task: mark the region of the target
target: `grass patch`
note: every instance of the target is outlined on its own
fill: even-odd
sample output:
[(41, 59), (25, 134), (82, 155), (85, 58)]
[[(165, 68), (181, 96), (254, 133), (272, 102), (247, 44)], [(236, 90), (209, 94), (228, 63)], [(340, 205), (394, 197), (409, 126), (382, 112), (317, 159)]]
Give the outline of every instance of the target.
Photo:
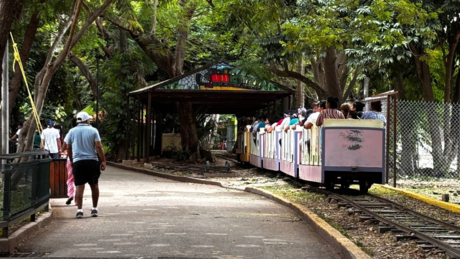
[(284, 185), (280, 186), (269, 186), (259, 187), (266, 190), (274, 194), (279, 195), (288, 199), (291, 201), (304, 205), (306, 204), (308, 200), (314, 202), (324, 198), (324, 195), (320, 194), (313, 193), (307, 192), (295, 187), (288, 185)]

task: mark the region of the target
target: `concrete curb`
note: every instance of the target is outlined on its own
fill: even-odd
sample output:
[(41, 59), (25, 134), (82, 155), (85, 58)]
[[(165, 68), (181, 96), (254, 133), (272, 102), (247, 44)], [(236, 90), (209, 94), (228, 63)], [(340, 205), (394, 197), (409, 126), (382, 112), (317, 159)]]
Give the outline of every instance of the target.
[(130, 170), (154, 176), (165, 178), (182, 182), (189, 182), (201, 184), (205, 184), (219, 186), (224, 188), (248, 192), (266, 197), (282, 205), (290, 208), (300, 215), (304, 221), (306, 221), (314, 231), (320, 235), (331, 247), (337, 251), (341, 258), (348, 259), (370, 259), (372, 258), (368, 255), (342, 234), (331, 226), (325, 221), (309, 210), (301, 205), (289, 201), (281, 197), (256, 188), (246, 187), (245, 189), (241, 189), (226, 187), (219, 182), (197, 179), (188, 177), (176, 176), (155, 172), (149, 170), (126, 166), (111, 162), (107, 162), (108, 165), (123, 169)]
[(390, 190), (409, 196), (416, 199), (435, 206), (451, 211), (456, 213), (460, 213), (460, 205), (450, 203), (441, 201), (438, 200), (424, 195), (411, 192), (385, 185), (376, 185), (376, 186)]
[(264, 190), (248, 187), (244, 191), (264, 196), (280, 204), (290, 208), (300, 215), (304, 221), (306, 221), (314, 230), (321, 237), (334, 249), (335, 249), (341, 258), (348, 259), (370, 259), (372, 258), (363, 251), (351, 241), (345, 237), (337, 230), (331, 226), (325, 221), (305, 207), (299, 204), (290, 201), (282, 197), (268, 192)]
[(185, 182), (201, 184), (213, 185), (221, 187), (225, 187), (219, 182), (205, 180), (188, 177), (181, 176), (177, 176), (161, 173), (152, 171), (147, 169), (143, 169), (129, 166), (122, 165), (112, 162), (107, 162), (107, 166), (108, 165), (122, 169), (124, 169), (141, 173), (153, 176), (164, 178), (181, 182)]
[(35, 234), (36, 232), (50, 224), (53, 218), (53, 215), (50, 203), (49, 206), (49, 211), (40, 214), (37, 218), (35, 222), (31, 222), (24, 226), (19, 229), (13, 233), (7, 238), (0, 238), (0, 253), (13, 254), (21, 242)]

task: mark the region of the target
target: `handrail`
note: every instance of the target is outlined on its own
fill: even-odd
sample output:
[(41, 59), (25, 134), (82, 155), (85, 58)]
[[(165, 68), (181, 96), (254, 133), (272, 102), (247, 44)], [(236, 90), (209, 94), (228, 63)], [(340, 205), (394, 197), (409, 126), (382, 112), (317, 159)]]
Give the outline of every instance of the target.
[(49, 155), (49, 151), (45, 150), (41, 150), (39, 151), (30, 151), (18, 153), (6, 154), (0, 154), (0, 159), (13, 159), (23, 157), (36, 156), (45, 155)]

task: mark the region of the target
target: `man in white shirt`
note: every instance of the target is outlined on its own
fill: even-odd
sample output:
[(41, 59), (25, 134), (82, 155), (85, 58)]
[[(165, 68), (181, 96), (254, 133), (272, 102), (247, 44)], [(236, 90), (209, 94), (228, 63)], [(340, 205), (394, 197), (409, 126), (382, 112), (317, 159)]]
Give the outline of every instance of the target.
[[(316, 112), (315, 112), (308, 117), (304, 124), (304, 128), (306, 129), (310, 129), (314, 126), (312, 125), (316, 125), (317, 118), (318, 118), (322, 110), (323, 111), (326, 107), (326, 101), (320, 101), (319, 103), (318, 101), (316, 108)], [(307, 145), (309, 155), (310, 153), (310, 139), (307, 139), (306, 143)]]
[(323, 111), (326, 107), (326, 101), (321, 101), (317, 103), (317, 105), (316, 112), (315, 112), (308, 117), (304, 124), (305, 129), (309, 129), (314, 125), (316, 125), (316, 121), (322, 110)]
[(51, 119), (48, 122), (48, 127), (44, 130), (43, 131), (41, 135), (41, 143), (40, 147), (43, 149), (48, 150), (50, 153), (50, 157), (53, 158), (59, 158), (59, 150), (61, 150), (61, 146), (59, 130), (55, 129), (54, 127), (54, 123)]
[(19, 137), (19, 135), (23, 126), (23, 123), (19, 123), (17, 128), (17, 132), (10, 138), (10, 140), (14, 140)]

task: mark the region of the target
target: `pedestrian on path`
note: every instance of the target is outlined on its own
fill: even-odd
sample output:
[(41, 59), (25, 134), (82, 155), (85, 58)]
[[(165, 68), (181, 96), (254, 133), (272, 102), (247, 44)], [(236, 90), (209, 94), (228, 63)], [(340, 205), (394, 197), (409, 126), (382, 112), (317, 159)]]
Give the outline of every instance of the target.
[(19, 135), (23, 126), (23, 123), (18, 123), (17, 130), (15, 134), (10, 138), (10, 140), (14, 140), (19, 137)]
[(69, 131), (64, 141), (66, 143), (68, 155), (72, 166), (76, 189), (75, 200), (77, 207), (77, 211), (76, 218), (83, 218), (82, 201), (86, 182), (90, 185), (92, 196), (92, 200), (93, 206), (91, 210), (91, 217), (98, 217), (98, 205), (99, 193), (98, 180), (101, 173), (100, 171), (104, 171), (106, 167), (106, 162), (102, 144), (98, 130), (92, 127), (89, 123), (92, 118), (88, 113), (81, 111), (76, 115), (78, 125)]
[(49, 154), (51, 158), (59, 158), (59, 152), (61, 149), (61, 142), (60, 137), (59, 130), (55, 129), (54, 127), (54, 123), (51, 119), (48, 122), (48, 127), (42, 132), (41, 136), (42, 142), (41, 140), (41, 145), (40, 147), (50, 152), (50, 154)]
[[(71, 163), (67, 153), (67, 146), (65, 142), (64, 141), (61, 152), (61, 157), (66, 158), (67, 158), (66, 164), (67, 174), (68, 174), (66, 183), (67, 185), (67, 194), (68, 198), (66, 202), (67, 205), (70, 205), (75, 196), (75, 185), (73, 172), (72, 167), (72, 163)], [(77, 124), (76, 125), (76, 120), (72, 120), (72, 128), (74, 128)]]

